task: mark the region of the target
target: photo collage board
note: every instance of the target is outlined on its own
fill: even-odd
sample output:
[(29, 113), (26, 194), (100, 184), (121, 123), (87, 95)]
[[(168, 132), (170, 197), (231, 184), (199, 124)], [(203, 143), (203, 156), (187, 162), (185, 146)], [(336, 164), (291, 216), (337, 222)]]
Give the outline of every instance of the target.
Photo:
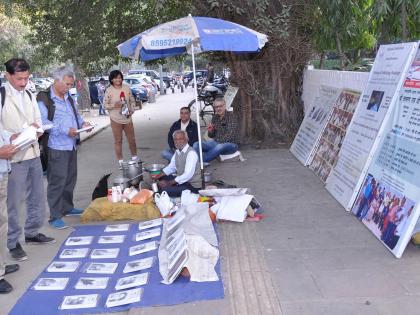
[(309, 166), (320, 178), (324, 182), (326, 182), (331, 170), (335, 164), (348, 126), (350, 123), (359, 100), (360, 92), (352, 90), (342, 89), (332, 108), (332, 112), (317, 144), (316, 143), (315, 153)]

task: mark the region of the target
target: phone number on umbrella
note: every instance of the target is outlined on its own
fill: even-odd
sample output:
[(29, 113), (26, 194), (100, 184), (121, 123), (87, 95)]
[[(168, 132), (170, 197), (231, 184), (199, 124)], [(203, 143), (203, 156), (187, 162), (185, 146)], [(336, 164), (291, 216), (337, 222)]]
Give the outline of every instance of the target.
[(151, 40), (150, 42), (150, 46), (160, 47), (175, 46), (182, 45), (186, 45), (190, 43), (191, 42), (191, 38), (177, 38), (175, 39), (169, 39), (155, 40)]

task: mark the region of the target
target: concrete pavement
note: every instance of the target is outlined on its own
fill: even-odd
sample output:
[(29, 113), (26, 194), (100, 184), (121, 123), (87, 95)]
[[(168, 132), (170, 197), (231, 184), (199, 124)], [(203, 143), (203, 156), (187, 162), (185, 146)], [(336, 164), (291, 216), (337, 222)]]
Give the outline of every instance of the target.
[[(243, 162), (228, 163), (212, 162), (208, 169), (213, 173), (213, 178), (250, 189), (264, 205), (266, 218), (260, 222), (247, 222), (242, 224), (222, 223), (218, 225), (221, 237), (221, 252), (223, 279), (226, 287), (225, 300), (199, 302), (169, 307), (157, 307), (131, 310), (122, 314), (287, 314), (340, 314), (420, 314), (420, 277), (417, 271), (420, 261), (420, 251), (410, 244), (401, 259), (396, 260), (354, 216), (346, 212), (329, 194), (318, 179), (309, 169), (304, 167), (289, 153), (287, 148), (263, 150), (241, 150), (247, 160)], [(148, 104), (134, 115), (139, 156), (146, 162), (161, 162), (159, 151), (166, 147), (166, 134), (171, 123), (178, 118), (179, 108), (193, 98), (192, 89), (187, 89), (185, 94), (178, 93), (159, 97), (156, 104)], [(76, 207), (88, 206), (93, 189), (100, 176), (111, 171), (117, 173), (117, 162), (114, 156), (111, 129), (107, 128), (84, 142), (79, 151), (79, 178), (75, 193)], [(46, 226), (42, 231), (57, 238), (57, 244), (45, 246), (24, 246), (31, 259), (22, 263), (20, 271), (7, 277), (16, 288), (8, 296), (0, 296), (1, 314), (6, 314), (30, 283), (51, 260), (70, 230), (56, 231)], [(78, 218), (66, 218), (67, 223), (73, 225), (78, 224)], [(124, 141), (124, 154), (128, 157), (128, 147)]]

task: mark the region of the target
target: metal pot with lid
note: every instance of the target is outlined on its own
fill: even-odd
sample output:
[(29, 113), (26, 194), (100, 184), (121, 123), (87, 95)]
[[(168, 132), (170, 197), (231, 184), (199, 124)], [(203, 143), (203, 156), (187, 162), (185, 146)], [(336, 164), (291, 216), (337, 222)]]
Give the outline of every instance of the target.
[(122, 169), (123, 177), (128, 178), (130, 182), (128, 183), (131, 185), (138, 185), (143, 178), (142, 174), (143, 176), (142, 162), (138, 160), (132, 160), (128, 161), (123, 162), (121, 167)]

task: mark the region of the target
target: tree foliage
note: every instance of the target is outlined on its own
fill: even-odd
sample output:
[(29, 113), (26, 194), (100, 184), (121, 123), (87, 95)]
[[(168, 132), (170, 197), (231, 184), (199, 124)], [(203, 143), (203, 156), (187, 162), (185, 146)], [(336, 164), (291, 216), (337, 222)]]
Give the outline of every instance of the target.
[(35, 0), (25, 1), (17, 1), (25, 11), (24, 19), (27, 24), (31, 26), (32, 32), (32, 42), (41, 44), (37, 56), (42, 62), (47, 63), (53, 59), (64, 62), (71, 60), (84, 74), (89, 75), (104, 72), (119, 60), (118, 52), (116, 46), (123, 41), (136, 34), (154, 25), (177, 17), (185, 12), (185, 8), (188, 7), (189, 1), (162, 0), (132, 1), (102, 0), (71, 0), (67, 1), (51, 0)]

